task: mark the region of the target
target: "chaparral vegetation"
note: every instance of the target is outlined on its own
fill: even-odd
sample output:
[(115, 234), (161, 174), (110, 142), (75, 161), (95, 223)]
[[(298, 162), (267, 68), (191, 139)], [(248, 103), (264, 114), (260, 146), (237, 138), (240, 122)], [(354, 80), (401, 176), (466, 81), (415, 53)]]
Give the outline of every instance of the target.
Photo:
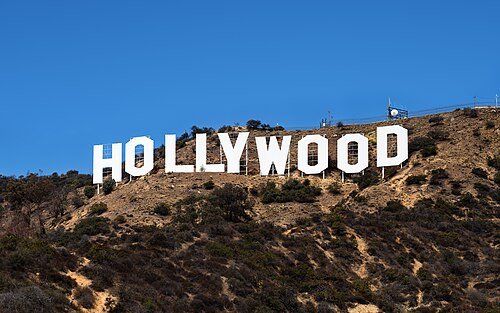
[[(364, 173), (346, 175), (343, 183), (332, 158), (325, 175), (302, 175), (293, 166), (297, 156), (293, 154), (289, 175), (261, 177), (250, 169), (256, 167), (256, 149), (249, 149), (250, 176), (218, 173), (168, 174), (161, 170), (164, 162), (159, 148), (153, 173), (140, 178), (128, 178), (117, 185), (109, 178), (98, 194), (90, 176), (73, 171), (45, 176), (33, 174), (19, 177), (0, 177), (0, 312), (377, 312), (498, 312), (500, 295), (498, 240), (500, 197), (500, 145), (498, 129), (499, 115), (495, 109), (476, 109), (398, 121), (410, 130), (410, 158), (400, 167), (386, 168), (384, 178), (376, 166), (374, 149), (370, 147), (370, 166)], [(390, 122), (365, 125), (347, 125), (323, 129), (328, 137), (361, 131), (372, 141), (376, 127)], [(192, 127), (192, 133), (178, 139), (179, 164), (185, 164), (194, 151), (193, 135), (207, 128)], [(286, 132), (251, 119), (246, 127), (225, 126), (220, 129), (249, 129), (251, 137)], [(220, 152), (215, 129), (210, 128), (211, 135), (207, 139), (207, 158), (214, 164)], [(477, 127), (481, 136), (473, 135)]]

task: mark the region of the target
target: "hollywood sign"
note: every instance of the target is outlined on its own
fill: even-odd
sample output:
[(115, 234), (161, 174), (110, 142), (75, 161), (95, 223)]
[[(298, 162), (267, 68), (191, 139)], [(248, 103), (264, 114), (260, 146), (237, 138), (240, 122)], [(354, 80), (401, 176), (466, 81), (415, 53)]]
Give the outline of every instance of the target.
[[(176, 135), (165, 134), (165, 173), (217, 172), (240, 173), (240, 161), (248, 140), (249, 132), (240, 132), (237, 137), (234, 146), (228, 133), (217, 133), (221, 147), (228, 164), (207, 164), (206, 133), (196, 134), (196, 154), (195, 165), (180, 165), (176, 163)], [(408, 158), (408, 130), (398, 125), (389, 126), (377, 127), (377, 167), (398, 166)], [(307, 175), (319, 174), (328, 168), (328, 139), (320, 135), (306, 135), (298, 141), (297, 150), (297, 169)], [(337, 168), (345, 173), (359, 173), (368, 167), (368, 138), (360, 134), (347, 134), (337, 140)], [(284, 175), (289, 158), (291, 135), (282, 136), (281, 147), (276, 136), (266, 137), (255, 137), (257, 151), (261, 175), (268, 176), (273, 164), (277, 175)], [(144, 176), (154, 169), (154, 141), (147, 137), (143, 136), (133, 138), (125, 144), (125, 172), (135, 177)], [(98, 184), (103, 184), (103, 170), (111, 167), (111, 177), (117, 182), (122, 181), (122, 143), (112, 143), (111, 148), (111, 157), (105, 158), (103, 154), (103, 145), (94, 145), (93, 154), (93, 183)], [(352, 142), (357, 142), (357, 161), (354, 165), (349, 163), (348, 154), (348, 145)], [(395, 135), (397, 144), (397, 153), (393, 156), (388, 156), (388, 137), (391, 134)], [(308, 156), (310, 144), (317, 144), (317, 163), (313, 165), (309, 164)], [(144, 153), (142, 166), (137, 166), (135, 161), (136, 149), (139, 145), (143, 147)]]

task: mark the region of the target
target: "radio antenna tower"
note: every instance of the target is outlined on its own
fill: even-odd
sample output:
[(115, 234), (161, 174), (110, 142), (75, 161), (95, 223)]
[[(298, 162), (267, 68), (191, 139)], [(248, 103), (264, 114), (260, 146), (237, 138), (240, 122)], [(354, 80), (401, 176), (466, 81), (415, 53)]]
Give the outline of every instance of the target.
[(322, 118), (320, 125), (320, 128), (329, 127), (331, 127), (332, 123), (332, 120), (331, 113), (332, 112), (328, 111), (328, 118)]
[(404, 118), (408, 118), (408, 111), (403, 109), (397, 108), (392, 106), (391, 98), (389, 96), (388, 101), (388, 112), (387, 114), (388, 120), (400, 119)]

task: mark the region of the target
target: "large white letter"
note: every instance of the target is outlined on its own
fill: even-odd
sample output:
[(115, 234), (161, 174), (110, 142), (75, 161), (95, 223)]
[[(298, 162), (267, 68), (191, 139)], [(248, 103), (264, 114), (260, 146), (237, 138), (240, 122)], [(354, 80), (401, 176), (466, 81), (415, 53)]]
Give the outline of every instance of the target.
[(224, 172), (224, 164), (206, 164), (206, 133), (200, 133), (196, 135), (196, 172)]
[(276, 170), (279, 175), (284, 175), (289, 152), (290, 144), (291, 140), (291, 136), (283, 136), (281, 148), (279, 146), (276, 136), (271, 136), (269, 146), (267, 148), (266, 137), (255, 137), (260, 167), (260, 171), (262, 176), (267, 176), (273, 163), (274, 163)]
[[(131, 175), (136, 177), (146, 175), (153, 169), (154, 165), (154, 142), (149, 138), (145, 136), (140, 137), (135, 137), (128, 141), (125, 146), (125, 171)], [(143, 145), (144, 157), (143, 155), (144, 162), (141, 167), (136, 167), (135, 160), (136, 152), (135, 150), (138, 145)]]
[(112, 157), (104, 159), (103, 156), (103, 145), (94, 145), (93, 154), (93, 184), (99, 184), (103, 183), (103, 169), (108, 167), (112, 167), (112, 178), (117, 182), (121, 182), (122, 178), (122, 143), (113, 143), (112, 146)]
[(176, 165), (176, 135), (172, 135), (166, 134), (165, 137), (165, 173), (188, 173), (194, 171), (194, 165)]
[[(399, 165), (408, 159), (408, 130), (398, 125), (393, 125), (391, 126), (377, 127), (377, 167), (392, 166)], [(397, 155), (392, 157), (388, 157), (387, 149), (388, 139), (388, 134), (395, 134), (397, 138)]]
[[(306, 174), (319, 174), (328, 167), (328, 140), (324, 137), (320, 135), (308, 135), (298, 141), (298, 169)], [(311, 143), (316, 143), (318, 147), (318, 164), (311, 166), (308, 161), (308, 148)]]
[[(339, 139), (337, 142), (337, 167), (346, 173), (358, 173), (362, 171), (368, 167), (368, 139), (360, 134), (347, 134)], [(348, 144), (351, 142), (358, 142), (358, 162), (355, 164), (349, 164), (348, 159)]]
[(233, 146), (229, 134), (225, 133), (218, 133), (219, 140), (227, 160), (227, 173), (240, 173), (240, 162), (241, 156), (245, 147), (249, 134), (249, 132), (243, 132), (238, 134), (234, 147)]

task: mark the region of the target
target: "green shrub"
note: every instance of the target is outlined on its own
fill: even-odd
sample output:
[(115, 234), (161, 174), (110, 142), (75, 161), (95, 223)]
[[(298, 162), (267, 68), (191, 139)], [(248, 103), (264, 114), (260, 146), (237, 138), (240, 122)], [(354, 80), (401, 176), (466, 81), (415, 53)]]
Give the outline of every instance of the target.
[(391, 200), (387, 202), (386, 207), (382, 210), (394, 213), (398, 213), (398, 212), (406, 210), (406, 207), (402, 204), (400, 200)]
[(462, 195), (459, 201), (460, 204), (466, 207), (471, 208), (477, 208), (479, 204), (477, 200), (475, 198), (471, 193), (467, 192), (467, 193)]
[(0, 294), (0, 312), (14, 312), (18, 313), (39, 312), (53, 312), (55, 301), (50, 295), (37, 286), (29, 286), (27, 287), (22, 287)]
[(170, 208), (168, 204), (162, 202), (162, 203), (157, 204), (154, 209), (154, 213), (159, 215), (162, 216), (168, 216), (170, 213)]
[(235, 130), (234, 129), (232, 126), (224, 125), (218, 129), (218, 132), (221, 133), (231, 132)]
[(89, 199), (93, 197), (95, 195), (96, 191), (94, 187), (92, 186), (86, 186), (84, 189), (84, 195)]
[(462, 185), (460, 181), (451, 181), (450, 184), (451, 184), (452, 192), (453, 195), (460, 195), (461, 193)]
[(446, 213), (450, 214), (454, 214), (458, 213), (458, 208), (453, 204), (441, 198), (438, 198), (435, 203), (434, 205), (434, 209), (437, 211)]
[(108, 224), (108, 219), (101, 217), (90, 217), (82, 220), (75, 226), (74, 232), (78, 235), (88, 235), (90, 236), (100, 234), (106, 234), (110, 232), (110, 228)]
[(79, 208), (83, 206), (85, 203), (83, 198), (77, 194), (75, 194), (71, 199), (72, 204), (76, 207), (74, 208)]
[(444, 119), (443, 117), (439, 116), (436, 116), (429, 118), (428, 122), (431, 124), (435, 124), (433, 125), (431, 126), (433, 126), (437, 125), (442, 124), (442, 123)]
[(357, 293), (359, 293), (362, 298), (368, 301), (372, 300), (372, 292), (370, 286), (370, 285), (366, 280), (362, 279), (355, 279), (353, 283), (354, 289), (355, 289)]
[(487, 129), (491, 129), (495, 127), (495, 123), (493, 121), (489, 120), (486, 122), (486, 127)]
[(499, 185), (500, 185), (500, 171), (498, 172), (494, 175), (494, 182)]
[[(185, 131), (182, 135), (177, 138), (176, 143), (176, 148), (179, 149), (185, 147), (188, 140), (189, 141), (191, 139), (190, 135), (186, 132)], [(166, 149), (162, 149), (163, 152)]]
[(424, 137), (417, 137), (410, 141), (408, 147), (409, 153), (413, 153), (421, 150), (422, 156), (426, 157), (434, 155), (438, 154), (437, 153), (437, 149), (436, 144), (434, 139), (426, 136), (422, 136)]
[(301, 181), (294, 179), (290, 179), (284, 183), (281, 187), (281, 189), (277, 188), (275, 182), (268, 182), (264, 188), (262, 195), (262, 203), (283, 203), (288, 202), (311, 203), (317, 200), (315, 198), (321, 194), (321, 188), (310, 185), (310, 181), (308, 180)]
[(433, 185), (439, 185), (441, 184), (441, 180), (448, 178), (449, 176), (448, 172), (444, 169), (438, 168), (440, 169), (434, 169), (431, 171), (431, 175), (430, 184)]
[(114, 219), (114, 223), (118, 224), (122, 224), (126, 222), (126, 219), (124, 215), (119, 215)]
[(221, 188), (217, 188), (213, 190), (211, 196), (209, 200), (212, 205), (216, 208), (220, 209), (224, 212), (226, 220), (236, 222), (243, 220), (249, 220), (250, 218), (247, 212), (251, 210), (252, 206), (252, 202), (248, 198), (248, 194), (247, 190), (241, 187), (228, 183)]
[(331, 229), (332, 227), (332, 231), (335, 236), (342, 236), (346, 234), (347, 232), (345, 223), (343, 217), (339, 214), (335, 212), (331, 212), (327, 217), (327, 220), (330, 224)]
[(203, 184), (204, 189), (209, 190), (211, 190), (215, 188), (215, 183), (211, 180), (209, 181), (208, 181), (204, 183)]
[(262, 124), (263, 123), (259, 120), (255, 120), (251, 119), (247, 121), (246, 125), (249, 130), (255, 130), (260, 128)]
[(421, 185), (426, 182), (427, 178), (426, 175), (410, 175), (406, 180), (406, 184), (409, 185)]
[(480, 168), (476, 168), (472, 169), (471, 173), (481, 178), (482, 178), (486, 179), (488, 176), (487, 172), (484, 169)]
[(103, 190), (104, 194), (108, 195), (109, 194), (113, 191), (116, 184), (115, 180), (113, 179), (107, 179), (103, 184)]
[(112, 262), (118, 258), (116, 257), (118, 257), (116, 253), (117, 251), (105, 245), (95, 244), (93, 244), (88, 251), (86, 255), (86, 256), (94, 262), (99, 264), (103, 264)]
[(333, 195), (338, 195), (342, 193), (342, 188), (340, 184), (336, 182), (332, 182), (327, 188), (328, 192)]
[(213, 128), (209, 127), (199, 127), (195, 125), (194, 124), (191, 128), (191, 138), (195, 138), (196, 134), (204, 133), (208, 136), (211, 136), (214, 132), (215, 131)]
[(421, 151), (421, 153), (423, 157), (427, 157), (437, 155), (437, 147), (435, 146), (430, 146), (423, 148)]
[(360, 189), (364, 189), (368, 187), (376, 184), (380, 182), (380, 178), (379, 174), (375, 170), (369, 169), (368, 169), (363, 172), (365, 173), (353, 178), (353, 181), (357, 184)]
[(500, 170), (500, 154), (497, 154), (497, 155), (490, 157), (487, 158), (487, 162), (488, 166), (490, 166), (498, 170)]
[(90, 309), (93, 308), (95, 302), (95, 298), (93, 293), (91, 289), (87, 287), (78, 287), (75, 291), (75, 292), (74, 296), (77, 301), (79, 305), (86, 309)]
[(478, 117), (478, 113), (477, 110), (476, 110), (472, 108), (466, 108), (463, 110), (463, 114), (468, 117), (472, 118), (476, 118)]
[(488, 185), (476, 182), (475, 184), (474, 182), (474, 187), (478, 193), (480, 195), (484, 195), (488, 194), (491, 190), (491, 189)]
[(229, 247), (221, 243), (217, 242), (210, 242), (205, 245), (205, 249), (207, 253), (213, 256), (218, 257), (222, 257), (229, 258), (233, 256), (233, 250)]
[(428, 137), (433, 139), (436, 141), (444, 141), (449, 139), (449, 133), (445, 131), (439, 130), (432, 130), (431, 132), (430, 130), (427, 134)]
[(100, 215), (104, 213), (108, 210), (107, 204), (106, 204), (102, 202), (98, 202), (93, 204), (90, 209), (90, 215)]

